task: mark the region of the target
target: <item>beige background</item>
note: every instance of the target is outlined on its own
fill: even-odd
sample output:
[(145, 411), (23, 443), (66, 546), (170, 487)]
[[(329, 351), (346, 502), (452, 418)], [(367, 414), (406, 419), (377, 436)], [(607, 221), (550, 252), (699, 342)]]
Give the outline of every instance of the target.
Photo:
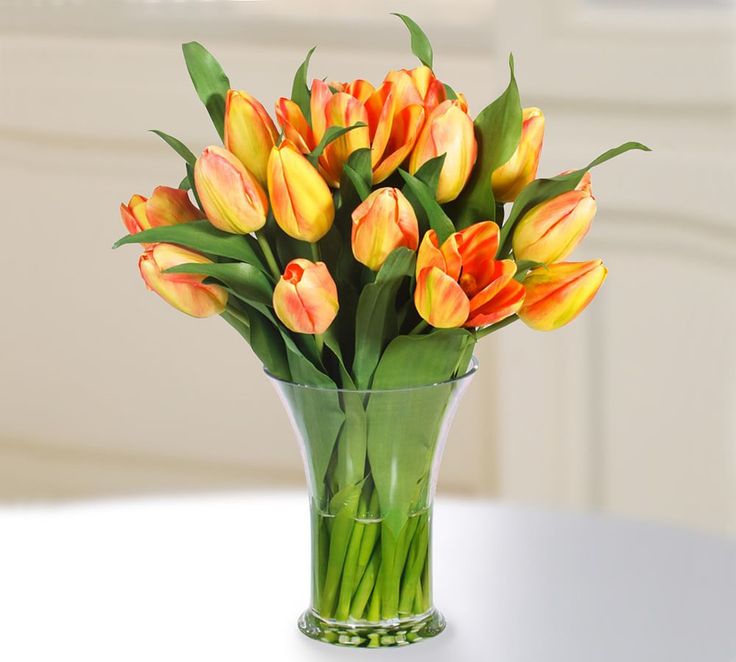
[(200, 39), (219, 57), (234, 84), (269, 102), (290, 89), (291, 76), (309, 47), (318, 43), (312, 69), (315, 76), (380, 79), (388, 68), (413, 65), (404, 28), (387, 11), (409, 12), (434, 39), (437, 73), (467, 95), (474, 112), (501, 91), (507, 78), (504, 59), (513, 48), (524, 103), (544, 108), (548, 129), (540, 173), (550, 175), (585, 163), (604, 149), (632, 138), (649, 143), (653, 154), (629, 154), (593, 173), (600, 214), (577, 258), (605, 257), (611, 272), (603, 291), (585, 316), (557, 334), (536, 334), (516, 326), (483, 342), (478, 352), (483, 367), (461, 408), (442, 467), (441, 490), (662, 520), (721, 533), (736, 533), (736, 228), (733, 212), (736, 99), (732, 7), (729, 3), (659, 2), (628, 4), (614, 0), (554, 0), (425, 2), (168, 2), (0, 1), (0, 171), (4, 260), (0, 333), (0, 499), (11, 501), (303, 483), (297, 450), (279, 403), (247, 346), (221, 320), (189, 321), (146, 291), (137, 275), (135, 249), (108, 250), (123, 231), (116, 208), (134, 192), (148, 194), (157, 183), (176, 185), (183, 175), (180, 160), (146, 130), (157, 127), (178, 136), (196, 151), (217, 138), (187, 79), (178, 44)]

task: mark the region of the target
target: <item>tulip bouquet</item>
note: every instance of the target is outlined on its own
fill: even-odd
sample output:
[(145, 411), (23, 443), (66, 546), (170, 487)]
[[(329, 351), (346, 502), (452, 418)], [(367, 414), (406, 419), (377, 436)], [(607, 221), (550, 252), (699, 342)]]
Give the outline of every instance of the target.
[[(314, 514), (313, 621), (302, 628), (310, 635), (342, 640), (351, 626), (382, 623), (383, 638), (358, 638), (383, 643), (390, 630), (393, 644), (419, 637), (420, 628), (398, 637), (387, 625), (431, 611), (428, 541), (429, 511), (438, 442), (452, 396), (451, 387), (422, 391), (428, 385), (451, 385), (468, 371), (476, 341), (517, 320), (537, 330), (554, 330), (574, 319), (596, 294), (607, 273), (601, 261), (564, 262), (586, 234), (596, 211), (589, 169), (629, 149), (648, 149), (639, 143), (624, 143), (583, 167), (549, 178), (536, 179), (546, 119), (538, 108), (522, 108), (511, 59), (510, 81), (501, 95), (472, 118), (465, 97), (434, 75), (431, 45), (422, 30), (408, 17), (400, 16), (410, 31), (412, 48), (421, 66), (391, 71), (377, 87), (362, 78), (348, 83), (307, 79), (310, 53), (296, 73), (290, 95), (275, 102), (276, 124), (262, 104), (247, 92), (235, 89), (213, 56), (195, 41), (183, 46), (188, 72), (224, 144), (206, 147), (198, 158), (175, 137), (156, 131), (185, 161), (186, 175), (178, 188), (157, 187), (149, 199), (136, 194), (120, 210), (129, 234), (116, 244), (143, 244), (139, 265), (145, 284), (173, 306), (194, 317), (219, 315), (249, 343), (270, 376), (278, 383), (303, 440)], [(402, 405), (382, 406), (383, 397), (393, 391), (406, 393)], [(337, 636), (324, 623), (344, 625)]]

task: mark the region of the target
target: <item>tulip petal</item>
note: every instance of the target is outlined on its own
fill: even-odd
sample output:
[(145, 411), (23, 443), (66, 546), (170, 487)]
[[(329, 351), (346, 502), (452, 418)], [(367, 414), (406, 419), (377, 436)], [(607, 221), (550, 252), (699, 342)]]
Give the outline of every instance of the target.
[(299, 333), (321, 334), (325, 332), (334, 320), (339, 309), (336, 285), (324, 263), (320, 262), (314, 263), (306, 259), (298, 258), (289, 263), (274, 290), (273, 299), (274, 309), (279, 319), (292, 331)]
[(467, 275), (464, 270), (460, 283), (466, 294), (470, 297), (471, 317), (475, 311), (480, 309), (497, 296), (501, 290), (505, 288), (513, 278), (516, 272), (516, 263), (512, 260), (506, 260), (500, 261), (492, 260), (486, 269), (488, 283), (479, 290), (473, 281), (472, 288), (462, 281)]
[(283, 97), (278, 100), (276, 107), (276, 113), (277, 119), (284, 132), (285, 137), (296, 145), (300, 152), (306, 154), (312, 151), (316, 146), (311, 129), (300, 107), (293, 100)]
[(488, 285), (492, 279), (492, 269), (498, 249), (500, 232), (497, 224), (491, 221), (484, 221), (476, 223), (457, 233), (457, 240), (458, 250), (462, 260), (462, 269), (465, 276), (473, 278), (475, 284), (473, 292), (466, 290), (471, 298), (478, 291)]
[(559, 263), (533, 269), (525, 279), (526, 297), (523, 305), (519, 312), (519, 317), (529, 326), (534, 329), (544, 331), (557, 329), (576, 318), (594, 297), (605, 279), (608, 271), (600, 259), (586, 262)]
[(176, 225), (181, 223), (197, 221), (203, 219), (203, 214), (190, 201), (187, 191), (159, 185), (153, 192), (146, 204), (145, 210), (150, 227), (158, 227)]
[(328, 175), (328, 181), (335, 186), (339, 184), (340, 179), (344, 165), (352, 152), (362, 148), (369, 148), (368, 116), (363, 104), (355, 98), (344, 92), (340, 92), (332, 95), (325, 107), (326, 126), (348, 127), (360, 122), (366, 124), (366, 127), (353, 129), (328, 144), (320, 158), (320, 163)]
[(205, 276), (193, 274), (171, 274), (163, 273), (166, 269), (186, 263), (211, 263), (208, 259), (200, 254), (171, 244), (156, 244), (142, 254), (139, 260), (139, 269), (148, 288), (154, 291), (172, 306), (191, 316), (201, 318), (219, 314), (225, 309), (228, 297), (227, 291), (217, 285), (207, 285), (203, 283)]
[(525, 293), (525, 289), (523, 285), (514, 280), (510, 280), (495, 296), (480, 307), (472, 311), (468, 320), (465, 324), (466, 327), (479, 327), (494, 324), (518, 312), (523, 304)]
[(322, 138), (327, 128), (327, 123), (325, 111), (326, 106), (333, 93), (325, 82), (318, 79), (314, 79), (312, 85), (310, 103), (311, 125), (314, 138), (316, 145)]
[(409, 155), (415, 144), (424, 120), (424, 109), (418, 105), (412, 105), (403, 109), (395, 116), (391, 125), (391, 134), (384, 148), (380, 162), (374, 169), (373, 178), (374, 184), (382, 182), (400, 166)]
[(462, 326), (467, 319), (470, 307), (468, 299), (457, 282), (438, 267), (431, 267), (423, 269), (418, 275), (415, 296), (415, 305), (421, 317), (431, 325), (437, 328), (456, 328)]

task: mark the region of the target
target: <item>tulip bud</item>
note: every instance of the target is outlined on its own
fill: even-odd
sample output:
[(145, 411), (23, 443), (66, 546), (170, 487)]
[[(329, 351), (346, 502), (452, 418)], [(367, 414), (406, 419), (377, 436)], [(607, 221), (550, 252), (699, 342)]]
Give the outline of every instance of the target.
[(244, 165), (231, 152), (216, 146), (210, 146), (205, 149), (195, 165), (194, 174), (196, 189), (207, 216), (211, 223), (220, 230), (236, 234), (248, 234), (258, 230), (265, 225), (268, 209), (268, 199), (265, 192), (256, 179)]
[(335, 318), (339, 309), (337, 288), (324, 262), (315, 263), (306, 259), (298, 258), (288, 263), (284, 272), (274, 289), (273, 296), (273, 304), (276, 315), (288, 329), (297, 333), (320, 334), (327, 330)]
[(537, 108), (525, 108), (523, 112), (521, 136), (518, 146), (509, 161), (495, 170), (492, 174), (492, 184), (493, 192), (496, 202), (510, 202), (514, 201), (522, 189), (536, 177), (543, 142), (545, 121), (542, 111)]
[(123, 223), (131, 235), (155, 227), (167, 226), (194, 221), (202, 218), (203, 214), (190, 201), (187, 192), (183, 190), (164, 186), (158, 186), (149, 199), (139, 195), (133, 195), (127, 205), (121, 204), (120, 210)]
[(409, 169), (413, 175), (426, 161), (446, 153), (445, 159), (440, 175), (436, 197), (438, 202), (443, 203), (451, 201), (459, 195), (469, 178), (477, 157), (477, 145), (474, 133), (473, 121), (461, 108), (457, 100), (446, 100), (436, 107), (427, 120), (417, 140), (410, 158)]
[(227, 94), (224, 127), (224, 142), (226, 149), (233, 153), (256, 179), (262, 187), (266, 187), (266, 172), (268, 159), (271, 150), (278, 138), (278, 132), (270, 116), (259, 101), (245, 92), (230, 89)]
[(268, 190), (275, 219), (283, 231), (293, 238), (309, 242), (315, 242), (322, 238), (331, 228), (334, 218), (334, 202), (329, 188), (319, 173), (290, 140), (284, 140), (281, 144), (272, 149), (268, 164)]
[(217, 285), (204, 284), (205, 275), (174, 273), (163, 273), (168, 269), (185, 263), (210, 264), (210, 260), (198, 253), (170, 244), (160, 243), (152, 246), (142, 254), (139, 260), (139, 269), (148, 289), (153, 290), (172, 306), (191, 316), (201, 318), (219, 314), (225, 309), (228, 297), (227, 291)]
[(586, 262), (557, 263), (531, 270), (524, 280), (526, 296), (518, 315), (529, 327), (541, 331), (555, 330), (571, 321), (590, 303), (605, 279), (608, 271), (600, 259)]
[(276, 115), (279, 123), (283, 129), (285, 138), (293, 142), (302, 153), (306, 154), (313, 150), (316, 145), (311, 127), (309, 125), (300, 107), (293, 100), (283, 97), (276, 102)]
[(398, 188), (382, 188), (374, 191), (352, 212), (352, 248), (355, 259), (374, 271), (378, 271), (392, 251), (399, 247), (403, 246), (416, 251), (418, 244), (418, 222), (413, 207)]
[(588, 172), (575, 190), (564, 193), (537, 205), (521, 218), (515, 228), (512, 243), (516, 260), (527, 260), (547, 264), (561, 260), (570, 254), (588, 232), (597, 208), (595, 199), (592, 195), (590, 185), (590, 176)]

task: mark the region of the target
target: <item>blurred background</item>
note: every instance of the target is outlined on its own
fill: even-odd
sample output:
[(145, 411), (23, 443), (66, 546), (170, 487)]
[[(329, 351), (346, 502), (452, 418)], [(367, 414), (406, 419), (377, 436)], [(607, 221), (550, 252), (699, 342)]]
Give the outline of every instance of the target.
[(196, 152), (217, 138), (190, 84), (178, 44), (200, 40), (219, 58), (234, 85), (256, 95), (267, 106), (290, 90), (293, 73), (313, 44), (318, 44), (310, 72), (316, 77), (381, 80), (387, 69), (414, 66), (405, 27), (387, 11), (407, 12), (424, 27), (434, 44), (437, 74), (467, 95), (473, 115), (506, 86), (508, 52), (514, 50), (523, 104), (542, 107), (548, 122), (540, 175), (581, 166), (604, 150), (630, 139), (648, 143), (655, 152), (627, 154), (593, 172), (599, 214), (576, 259), (604, 257), (611, 273), (594, 304), (574, 324), (553, 334), (538, 334), (516, 325), (483, 341), (478, 352), (482, 367), (457, 417), (443, 463), (440, 493), (496, 497), (551, 507), (600, 511), (734, 535), (736, 530), (736, 230), (733, 208), (736, 135), (734, 4), (727, 0), (472, 0), (401, 2), (166, 0), (0, 0), (0, 181), (4, 254), (0, 340), (0, 502), (303, 485), (299, 453), (280, 404), (246, 344), (221, 319), (189, 320), (146, 291), (137, 273), (135, 248), (109, 249), (124, 232), (117, 207), (134, 192), (149, 195), (156, 184), (177, 185), (183, 175), (181, 160), (147, 129), (159, 128), (180, 138)]

